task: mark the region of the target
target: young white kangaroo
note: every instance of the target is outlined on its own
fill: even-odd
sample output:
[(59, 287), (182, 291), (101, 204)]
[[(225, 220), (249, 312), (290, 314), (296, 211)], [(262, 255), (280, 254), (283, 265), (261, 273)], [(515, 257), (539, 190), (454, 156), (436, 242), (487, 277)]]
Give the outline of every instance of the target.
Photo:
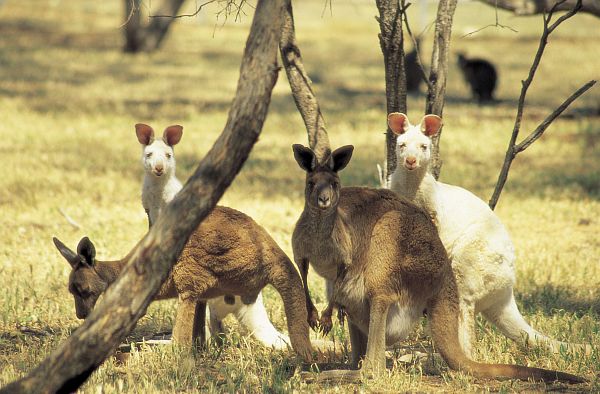
[[(334, 282), (333, 302), (344, 307), (348, 313), (353, 363), (366, 354), (362, 369), (385, 370), (385, 344), (392, 344), (406, 337), (427, 308), (433, 340), (450, 368), (465, 371), (477, 377), (490, 378), (502, 377), (550, 381), (561, 380), (572, 382), (583, 382), (582, 378), (561, 372), (511, 365), (477, 363), (466, 356), (458, 341), (458, 297), (456, 284), (445, 249), (429, 216), (420, 208), (389, 190), (352, 187), (341, 188), (338, 173), (350, 162), (353, 146), (345, 146), (338, 149), (323, 163), (318, 163), (314, 151), (301, 145), (293, 145), (294, 155), (300, 167), (306, 171), (305, 206), (293, 234), (294, 258), (303, 278), (309, 319), (317, 313), (308, 294), (306, 275), (310, 262), (320, 276)], [(327, 371), (320, 374), (333, 379), (359, 377), (358, 371)]]
[[(204, 343), (204, 330), (206, 301), (229, 294), (241, 296), (243, 300), (255, 300), (264, 286), (271, 284), (280, 293), (284, 305), (291, 345), (296, 352), (308, 361), (312, 361), (312, 347), (309, 337), (309, 327), (306, 320), (306, 303), (301, 279), (291, 261), (264, 229), (245, 214), (230, 208), (217, 206), (191, 235), (177, 262), (154, 300), (180, 298), (173, 330), (173, 340), (186, 345), (191, 344), (198, 338)], [(72, 268), (69, 280), (69, 291), (74, 295), (77, 318), (86, 318), (93, 308), (98, 298), (117, 278), (130, 256), (117, 261), (97, 261), (95, 257), (95, 247), (86, 236), (79, 243), (76, 254), (55, 237), (54, 244)]]
[(431, 152), (431, 137), (438, 132), (442, 124), (442, 119), (435, 115), (426, 115), (419, 125), (412, 126), (406, 115), (399, 113), (390, 113), (387, 120), (392, 131), (397, 134), (397, 168), (391, 176), (390, 189), (415, 203), (431, 215), (438, 229), (442, 241), (450, 258), (458, 286), (460, 307), (459, 332), (461, 345), (467, 355), (471, 356), (476, 314), (480, 312), (490, 321), (496, 325), (505, 336), (519, 343), (544, 345), (557, 353), (561, 347), (591, 351), (589, 346), (569, 344), (546, 337), (527, 324), (518, 309), (513, 292), (515, 281), (515, 250), (506, 229), (489, 206), (473, 194), (463, 188), (438, 182), (428, 171)]
[[(135, 124), (137, 139), (142, 145), (142, 162), (145, 171), (142, 192), (142, 204), (148, 215), (150, 228), (157, 219), (161, 211), (174, 197), (181, 190), (182, 185), (175, 175), (176, 164), (173, 147), (182, 139), (183, 127), (179, 125), (168, 126), (164, 131), (162, 139), (155, 139), (153, 128), (145, 124)], [(258, 340), (266, 346), (278, 349), (286, 349), (290, 342), (289, 338), (281, 333), (273, 326), (268, 317), (260, 292), (256, 299), (243, 301), (241, 297), (232, 295), (208, 300), (210, 322), (209, 326), (212, 335), (217, 336), (224, 332), (222, 321), (230, 312)]]

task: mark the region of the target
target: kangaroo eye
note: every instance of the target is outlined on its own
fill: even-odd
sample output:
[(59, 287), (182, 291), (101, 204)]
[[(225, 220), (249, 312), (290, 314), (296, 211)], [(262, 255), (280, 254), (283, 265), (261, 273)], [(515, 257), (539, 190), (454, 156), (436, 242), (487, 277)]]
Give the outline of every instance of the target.
[(311, 189), (314, 187), (314, 184), (315, 186), (314, 182), (310, 181), (307, 183), (307, 184), (310, 190)]
[(173, 156), (169, 153), (166, 153), (166, 158), (169, 159)]
[(401, 143), (400, 145), (399, 143), (399, 147), (400, 149), (404, 149), (406, 146), (406, 144), (405, 143)]
[(333, 183), (333, 187), (337, 189), (339, 187), (339, 183), (336, 181), (334, 182)]
[(152, 152), (148, 152), (147, 154), (146, 152), (146, 157), (149, 158), (152, 156)]
[(429, 148), (428, 147), (427, 144), (422, 144), (421, 147), (422, 150), (425, 151)]

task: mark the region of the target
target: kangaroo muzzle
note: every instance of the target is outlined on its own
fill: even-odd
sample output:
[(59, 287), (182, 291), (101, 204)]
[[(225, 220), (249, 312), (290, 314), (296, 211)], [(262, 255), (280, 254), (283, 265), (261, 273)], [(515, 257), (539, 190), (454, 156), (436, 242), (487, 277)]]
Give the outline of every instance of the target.
[(332, 198), (332, 192), (331, 187), (332, 186), (328, 185), (324, 187), (323, 187), (318, 190), (317, 199), (318, 207), (322, 209), (326, 209), (330, 207), (331, 206)]

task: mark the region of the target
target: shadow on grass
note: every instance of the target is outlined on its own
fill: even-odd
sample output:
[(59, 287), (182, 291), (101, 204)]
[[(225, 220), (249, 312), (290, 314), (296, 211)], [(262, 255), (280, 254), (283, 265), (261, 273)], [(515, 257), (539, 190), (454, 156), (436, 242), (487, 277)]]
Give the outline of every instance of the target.
[(591, 291), (589, 296), (583, 297), (579, 295), (569, 287), (547, 284), (529, 287), (533, 289), (525, 294), (516, 294), (517, 301), (522, 305), (524, 310), (530, 312), (541, 312), (547, 316), (556, 314), (556, 312), (562, 310), (571, 313), (573, 313), (579, 317), (589, 314), (600, 316), (600, 293), (597, 291)]

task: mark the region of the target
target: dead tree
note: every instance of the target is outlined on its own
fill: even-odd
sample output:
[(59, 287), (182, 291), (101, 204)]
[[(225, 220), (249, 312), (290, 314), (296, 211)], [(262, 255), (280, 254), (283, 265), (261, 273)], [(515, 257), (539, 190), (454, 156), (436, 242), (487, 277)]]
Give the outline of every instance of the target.
[[(386, 93), (386, 113), (397, 112), (407, 113), (406, 95), (407, 97), (404, 47), (402, 21), (407, 7), (403, 1), (395, 0), (375, 0), (380, 15), (376, 18), (380, 26), (379, 41), (384, 60)], [(386, 160), (384, 173), (380, 173), (380, 182), (384, 185), (388, 184), (389, 176), (396, 170), (396, 135), (388, 126), (386, 132)]]
[(124, 28), (125, 42), (124, 51), (129, 53), (146, 52), (150, 52), (159, 48), (163, 41), (172, 23), (177, 17), (179, 11), (185, 0), (163, 0), (158, 9), (150, 15), (149, 21), (145, 23), (142, 19), (141, 8), (142, 0), (125, 0), (125, 17)]
[[(557, 0), (478, 0), (495, 7), (511, 11), (518, 15), (527, 15), (544, 14), (550, 12), (554, 7), (554, 11), (570, 11), (577, 4), (577, 0), (569, 0), (555, 6)], [(580, 12), (588, 13), (597, 17), (600, 17), (600, 0), (583, 0)]]
[(190, 234), (210, 212), (243, 165), (260, 133), (267, 114), (272, 90), (278, 76), (277, 55), (277, 46), (281, 32), (281, 22), (284, 0), (259, 0), (244, 52), (236, 95), (233, 101), (224, 130), (182, 190), (166, 208), (150, 231), (138, 244), (133, 251), (131, 259), (118, 279), (106, 292), (104, 297), (85, 321), (68, 339), (27, 376), (2, 388), (0, 393), (70, 393), (76, 390), (109, 355), (133, 328), (146, 309), (179, 256)]
[[(457, 0), (440, 0), (438, 7), (435, 26), (433, 50), (429, 78), (429, 84), (428, 94), (425, 111), (426, 114), (435, 114), (441, 117), (445, 101), (446, 80), (448, 69), (448, 59), (453, 18), (457, 3)], [(441, 137), (442, 129), (432, 139), (432, 161), (430, 167), (433, 175), (437, 180), (441, 170), (442, 162), (439, 152), (439, 141)]]
[(309, 145), (315, 152), (318, 160), (322, 160), (331, 152), (329, 140), (321, 110), (313, 90), (311, 81), (305, 70), (302, 59), (300, 50), (296, 41), (292, 4), (288, 1), (284, 14), (282, 26), (282, 33), (279, 45), (282, 60), (291, 89), (294, 100), (304, 122), (308, 136)]
[(517, 144), (516, 142), (520, 129), (526, 95), (529, 87), (532, 82), (544, 51), (549, 36), (561, 23), (575, 15), (581, 9), (582, 1), (578, 0), (574, 7), (567, 13), (557, 19), (554, 23), (550, 24), (551, 19), (555, 11), (559, 10), (567, 1), (558, 2), (543, 18), (543, 31), (538, 48), (527, 78), (522, 81), (522, 87), (518, 103), (516, 118), (513, 130), (505, 156), (504, 162), (501, 170), (493, 193), (489, 203), (492, 210), (495, 208), (507, 178), (512, 162), (518, 153), (522, 152), (540, 137), (551, 123), (574, 101), (594, 85), (597, 81), (590, 81), (577, 90), (539, 124), (524, 140)]

